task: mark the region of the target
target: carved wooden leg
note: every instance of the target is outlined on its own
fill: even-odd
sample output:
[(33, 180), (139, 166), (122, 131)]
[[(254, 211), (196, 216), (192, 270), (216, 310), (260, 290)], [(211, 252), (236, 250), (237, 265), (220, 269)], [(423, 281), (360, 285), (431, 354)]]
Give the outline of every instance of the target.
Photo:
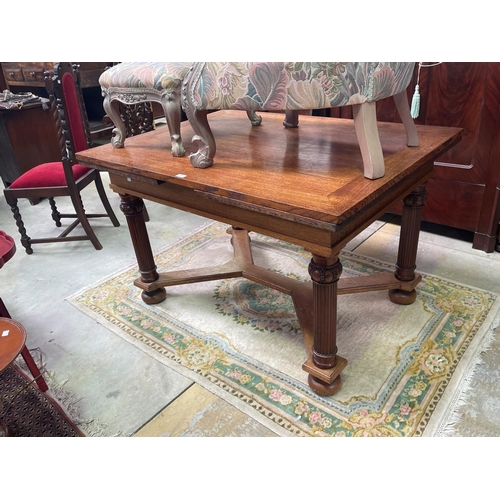
[(18, 207), (17, 200), (11, 201), (7, 200), (11, 208), (19, 232), (21, 236), (21, 243), (25, 249), (26, 253), (30, 255), (34, 252), (31, 246), (31, 238), (27, 235), (25, 227)]
[(385, 173), (385, 167), (376, 118), (376, 102), (367, 102), (362, 104), (353, 106), (353, 114), (356, 133), (363, 160), (365, 177), (372, 179), (383, 177)]
[(340, 373), (347, 364), (346, 360), (337, 355), (336, 337), (337, 319), (337, 292), (338, 282), (343, 268), (337, 255), (327, 258), (314, 255), (309, 265), (309, 271), (313, 284), (313, 332), (314, 336), (312, 357), (303, 365), (303, 369), (309, 373), (308, 381), (311, 388), (316, 392), (323, 395), (331, 395), (337, 392), (341, 386)]
[(393, 96), (394, 101), (399, 115), (405, 127), (406, 132), (407, 136), (407, 146), (413, 147), (417, 147), (419, 143), (418, 135), (416, 127), (412, 117), (411, 117), (407, 94), (406, 90), (402, 92)]
[(262, 117), (256, 114), (257, 113), (253, 110), (248, 110), (247, 113), (247, 115), (253, 127), (254, 126), (258, 126), (260, 125), (262, 121)]
[(298, 126), (299, 119), (299, 115), (297, 110), (286, 110), (285, 113), (286, 118), (285, 119), (283, 123), (284, 127), (287, 128), (297, 128)]
[(119, 227), (120, 224), (111, 206), (103, 186), (99, 171), (96, 171), (95, 185), (102, 203), (105, 209), (108, 216), (115, 227)]
[[(416, 260), (422, 210), (426, 200), (426, 194), (425, 185), (421, 185), (414, 191), (404, 198), (403, 204), (401, 228), (397, 261), (396, 266), (395, 277), (401, 281), (411, 281), (415, 278)], [(392, 302), (404, 305), (413, 303), (416, 299), (416, 290), (408, 291), (394, 289), (389, 291), (389, 296)]]
[(60, 221), (61, 217), (56, 205), (55, 201), (53, 197), (49, 197), (49, 202), (51, 209), (52, 219), (54, 220), (56, 227), (61, 227), (61, 225), (62, 225)]
[(123, 148), (126, 136), (126, 128), (124, 123), (121, 118), (119, 108), (119, 100), (114, 100), (110, 101), (109, 95), (105, 94), (104, 97), (103, 106), (106, 113), (112, 121), (115, 127), (112, 131), (113, 135), (111, 142), (114, 148)]
[(86, 216), (85, 211), (81, 197), (79, 192), (75, 194), (71, 196), (71, 197), (76, 214), (81, 225), (96, 250), (100, 250), (103, 248)]
[(198, 168), (206, 168), (211, 166), (216, 152), (216, 144), (207, 118), (208, 112), (207, 110), (186, 109), (185, 110), (191, 125), (196, 135), (193, 137), (192, 142), (199, 142), (199, 147), (197, 152), (191, 154), (189, 158), (192, 165)]
[[(134, 196), (120, 194), (121, 201), (120, 208), (126, 217), (127, 222), (138, 264), (139, 270), (141, 276), (140, 280), (145, 283), (153, 283), (159, 278), (146, 227), (143, 214), (143, 210), (144, 204), (142, 199)], [(159, 287), (155, 290), (149, 292), (143, 291), (141, 295), (142, 300), (148, 304), (154, 304), (162, 302), (166, 297), (166, 291), (164, 287)]]
[(171, 139), (171, 147), (172, 155), (176, 157), (181, 157), (185, 155), (185, 150), (181, 138), (180, 128), (181, 110), (180, 96), (174, 93), (164, 94), (161, 98), (161, 102), (164, 110)]
[(41, 392), (44, 392), (48, 390), (48, 387), (33, 358), (31, 354), (26, 346), (24, 346), (21, 352), (21, 354), (32, 375), (35, 380), (37, 385)]

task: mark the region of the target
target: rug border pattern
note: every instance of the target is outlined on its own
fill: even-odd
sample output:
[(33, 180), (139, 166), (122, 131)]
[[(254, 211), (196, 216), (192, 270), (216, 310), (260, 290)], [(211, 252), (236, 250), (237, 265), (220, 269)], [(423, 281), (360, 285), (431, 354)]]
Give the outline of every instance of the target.
[[(256, 394), (235, 383), (231, 384), (232, 380), (224, 378), (198, 368), (192, 369), (183, 366), (182, 374), (195, 374), (199, 377), (207, 380), (229, 395), (244, 403), (291, 434), (298, 436), (306, 436), (311, 435), (311, 429), (303, 429), (293, 422), (290, 415), (276, 406), (274, 412), (264, 405), (265, 401), (260, 401)], [(476, 322), (473, 328), (461, 343), (453, 363), (443, 380), (439, 383), (419, 421), (414, 427), (413, 435), (418, 436), (422, 435), (439, 402), (455, 372), (464, 354), (479, 331), (491, 310), (483, 311), (480, 320)], [(110, 316), (106, 311), (94, 306), (85, 305), (98, 317), (103, 318), (114, 326), (131, 337), (144, 346), (143, 350), (147, 352), (151, 348), (161, 357), (166, 358), (176, 364), (182, 366), (182, 358), (161, 345), (159, 340), (136, 330), (131, 326)], [(348, 251), (342, 251), (344, 255), (382, 269), (394, 269), (391, 265), (374, 259), (365, 257)], [(481, 290), (427, 274), (424, 274), (423, 279), (431, 277), (434, 281), (452, 285), (463, 290), (481, 291)], [(209, 223), (196, 230), (193, 234), (199, 233), (219, 224), (224, 227), (228, 225), (217, 223)], [(66, 299), (81, 310), (83, 309), (77, 305), (77, 298), (85, 291), (81, 291)], [(192, 234), (163, 249), (160, 253), (190, 239)], [(113, 276), (122, 276), (137, 267), (131, 266), (127, 269)], [(482, 291), (496, 298), (496, 294), (488, 291)], [(326, 435), (316, 429), (312, 434)], [(281, 382), (289, 385), (290, 381), (283, 378)], [(210, 386), (203, 385), (210, 390)], [(93, 287), (87, 287), (87, 291)], [(127, 340), (126, 336), (121, 336)], [(316, 395), (309, 391), (311, 395)], [(274, 377), (279, 380), (278, 376)]]

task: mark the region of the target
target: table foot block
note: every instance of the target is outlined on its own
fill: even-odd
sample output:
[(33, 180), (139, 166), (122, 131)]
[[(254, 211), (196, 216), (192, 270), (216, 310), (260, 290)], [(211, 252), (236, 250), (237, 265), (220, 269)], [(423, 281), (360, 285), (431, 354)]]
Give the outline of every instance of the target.
[(309, 373), (308, 382), (311, 388), (320, 395), (333, 395), (341, 388), (341, 379), (340, 374), (347, 365), (348, 363), (346, 359), (336, 355), (336, 362), (335, 366), (329, 369), (322, 369), (316, 366), (310, 357), (302, 366), (303, 370)]
[(390, 300), (394, 303), (401, 305), (409, 305), (415, 302), (417, 295), (416, 290), (407, 291), (400, 289), (391, 289), (388, 293)]
[(166, 292), (165, 288), (158, 288), (157, 290), (150, 292), (142, 291), (141, 296), (142, 300), (147, 304), (151, 305), (160, 303), (166, 299)]

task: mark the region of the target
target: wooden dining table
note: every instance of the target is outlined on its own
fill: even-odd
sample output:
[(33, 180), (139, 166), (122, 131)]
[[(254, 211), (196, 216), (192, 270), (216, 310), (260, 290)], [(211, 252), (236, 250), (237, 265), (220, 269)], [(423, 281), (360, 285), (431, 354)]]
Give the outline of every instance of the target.
[[(341, 373), (348, 361), (337, 352), (337, 295), (388, 289), (388, 299), (403, 306), (416, 300), (416, 287), (422, 276), (415, 272), (422, 209), (426, 200), (425, 184), (433, 174), (433, 161), (460, 140), (461, 128), (417, 126), (420, 146), (407, 148), (404, 126), (397, 123), (379, 123), (378, 128), (385, 161), (385, 176), (373, 181), (364, 177), (363, 163), (352, 120), (309, 116), (301, 116), (300, 127), (293, 129), (284, 129), (282, 113), (263, 113), (262, 125), (253, 128), (244, 112), (230, 110), (209, 114), (210, 125), (217, 142), (217, 163), (206, 169), (194, 168), (187, 157), (172, 157), (168, 129), (164, 127), (128, 139), (125, 148), (115, 150), (110, 143), (78, 153), (77, 160), (85, 165), (109, 172), (111, 187), (121, 198), (120, 208), (126, 217), (138, 265), (139, 275), (134, 284), (142, 290), (142, 300), (151, 305), (167, 299), (166, 286), (236, 277), (242, 277), (291, 295), (308, 355), (301, 367), (308, 373), (308, 383), (315, 392), (327, 396), (336, 393), (341, 387)], [(143, 210), (143, 198), (228, 224), (234, 256), (224, 265), (191, 270), (158, 272), (151, 247)], [(341, 278), (342, 266), (338, 256), (347, 243), (380, 217), (396, 202), (402, 203), (401, 233), (395, 271), (363, 277)], [(252, 258), (251, 237), (253, 231), (301, 246), (312, 255), (309, 267), (310, 281), (300, 282), (255, 265)], [(187, 150), (197, 151), (192, 141), (197, 142), (187, 121), (181, 125), (182, 138)]]

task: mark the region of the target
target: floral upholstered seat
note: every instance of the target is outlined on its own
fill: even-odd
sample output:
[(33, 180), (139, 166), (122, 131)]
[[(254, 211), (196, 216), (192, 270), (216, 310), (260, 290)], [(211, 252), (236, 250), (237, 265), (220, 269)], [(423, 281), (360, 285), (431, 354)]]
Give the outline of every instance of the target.
[(286, 111), (285, 127), (296, 127), (298, 123), (298, 111), (352, 105), (356, 132), (363, 159), (365, 177), (376, 178), (384, 175), (385, 169), (376, 120), (376, 101), (392, 96), (407, 133), (407, 146), (418, 146), (418, 135), (410, 113), (406, 92), (411, 79), (415, 63), (410, 62), (196, 62), (185, 79), (182, 95), (184, 109), (200, 143), (198, 151), (189, 157), (193, 166), (205, 168), (212, 165), (215, 152), (215, 142), (207, 118), (208, 111), (224, 109)]
[[(112, 144), (115, 148), (123, 148), (126, 136), (126, 127), (120, 115), (118, 103), (135, 104), (146, 102), (158, 102), (162, 105), (169, 130), (173, 156), (185, 156), (185, 151), (180, 132), (181, 106), (181, 91), (184, 80), (192, 67), (193, 62), (126, 62), (115, 65), (103, 72), (99, 79), (104, 99), (103, 106), (106, 113), (114, 124)], [(260, 124), (260, 117), (250, 110), (246, 113), (254, 126)]]
[(117, 103), (132, 104), (144, 102), (160, 102), (163, 108), (172, 141), (172, 155), (177, 156), (184, 156), (185, 152), (180, 133), (180, 120), (181, 108), (180, 101), (182, 84), (193, 63), (189, 62), (126, 62), (115, 65), (103, 72), (99, 79), (104, 99), (103, 105), (106, 113), (114, 123), (112, 144), (116, 148), (123, 147), (126, 135), (125, 126), (120, 116)]

